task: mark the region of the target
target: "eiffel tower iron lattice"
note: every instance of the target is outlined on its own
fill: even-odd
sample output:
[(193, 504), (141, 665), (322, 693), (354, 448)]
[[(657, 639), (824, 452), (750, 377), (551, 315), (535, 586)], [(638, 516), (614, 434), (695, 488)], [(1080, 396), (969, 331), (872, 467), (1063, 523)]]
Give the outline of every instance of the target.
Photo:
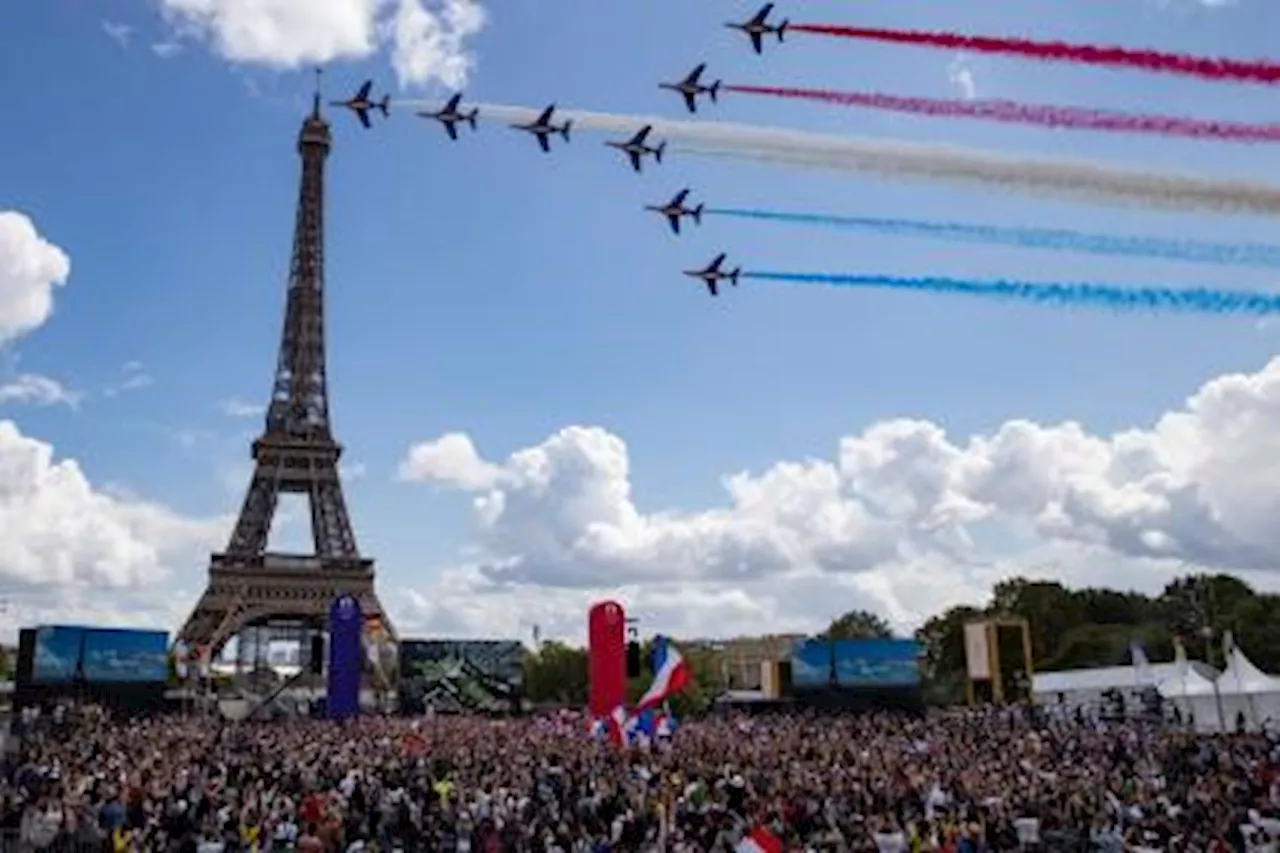
[[(243, 628), (276, 620), (302, 621), (322, 627), (333, 599), (344, 593), (356, 596), (366, 619), (379, 623), (393, 641), (395, 636), (374, 589), (374, 561), (360, 555), (344, 499), (338, 465), (342, 450), (331, 431), (327, 382), (324, 325), (324, 167), (331, 145), (330, 127), (321, 114), (318, 93), (311, 114), (304, 120), (297, 143), (302, 169), (283, 328), (273, 387), (262, 435), (251, 445), (255, 469), (226, 551), (211, 555), (208, 585), (177, 637), (189, 647), (215, 654)], [(309, 499), (313, 555), (293, 555), (268, 552), (268, 538), (281, 493), (305, 494)]]

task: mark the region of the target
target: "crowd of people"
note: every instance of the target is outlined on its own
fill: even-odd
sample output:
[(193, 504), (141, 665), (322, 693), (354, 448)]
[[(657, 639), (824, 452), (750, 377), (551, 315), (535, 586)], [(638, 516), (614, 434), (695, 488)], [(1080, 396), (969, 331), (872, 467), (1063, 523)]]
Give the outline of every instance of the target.
[(0, 764), (0, 843), (6, 851), (257, 851), (451, 853), (730, 852), (748, 829), (763, 828), (795, 851), (1139, 851), (1275, 851), (1280, 825), (1280, 743), (1262, 735), (1203, 736), (1135, 722), (1051, 720), (1013, 710), (853, 716), (796, 714), (687, 720), (669, 737), (626, 750), (590, 739), (583, 719), (563, 714), (519, 719), (364, 717), (344, 724), (309, 719), (224, 723), (200, 715), (113, 718), (97, 707), (79, 707), (28, 725), (19, 749)]

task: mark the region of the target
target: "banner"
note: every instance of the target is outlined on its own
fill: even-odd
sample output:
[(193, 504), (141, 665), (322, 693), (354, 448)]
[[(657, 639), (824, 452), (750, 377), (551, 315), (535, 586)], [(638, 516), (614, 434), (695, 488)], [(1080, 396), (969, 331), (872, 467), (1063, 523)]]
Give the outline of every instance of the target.
[(972, 680), (990, 680), (992, 676), (990, 638), (987, 622), (973, 622), (964, 625), (964, 635), (966, 659), (968, 677)]
[(326, 703), (329, 717), (335, 719), (343, 719), (357, 715), (359, 711), (359, 692), (363, 658), (361, 648), (361, 638), (363, 623), (359, 603), (353, 596), (343, 595), (336, 598), (330, 610), (329, 621), (330, 645)]

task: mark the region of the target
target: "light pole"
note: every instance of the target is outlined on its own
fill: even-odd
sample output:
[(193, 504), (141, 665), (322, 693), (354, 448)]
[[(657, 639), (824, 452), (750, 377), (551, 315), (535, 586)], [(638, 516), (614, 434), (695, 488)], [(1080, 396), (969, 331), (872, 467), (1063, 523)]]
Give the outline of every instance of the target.
[[(1219, 724), (1219, 733), (1226, 733), (1224, 709), (1217, 676), (1212, 681), (1215, 703)], [(1205, 642), (1206, 662), (1209, 666), (1213, 666), (1214, 631), (1210, 624), (1205, 624), (1201, 629), (1201, 635)]]

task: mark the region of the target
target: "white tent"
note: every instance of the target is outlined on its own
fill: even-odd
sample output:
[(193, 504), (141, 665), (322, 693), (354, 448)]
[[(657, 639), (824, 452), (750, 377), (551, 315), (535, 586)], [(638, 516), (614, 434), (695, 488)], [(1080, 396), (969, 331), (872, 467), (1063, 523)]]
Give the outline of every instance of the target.
[(1188, 663), (1184, 647), (1177, 645), (1174, 672), (1161, 680), (1156, 687), (1163, 698), (1174, 705), (1185, 720), (1194, 721), (1195, 729), (1202, 732), (1220, 731), (1225, 718), (1225, 708), (1220, 709), (1218, 688), (1216, 682), (1202, 674)]
[(1217, 688), (1222, 701), (1225, 727), (1229, 730), (1237, 730), (1242, 719), (1246, 730), (1254, 731), (1280, 724), (1280, 679), (1264, 673), (1250, 661), (1240, 649), (1234, 645), (1233, 639), (1229, 633), (1223, 638), (1226, 651), (1226, 668), (1217, 680)]

